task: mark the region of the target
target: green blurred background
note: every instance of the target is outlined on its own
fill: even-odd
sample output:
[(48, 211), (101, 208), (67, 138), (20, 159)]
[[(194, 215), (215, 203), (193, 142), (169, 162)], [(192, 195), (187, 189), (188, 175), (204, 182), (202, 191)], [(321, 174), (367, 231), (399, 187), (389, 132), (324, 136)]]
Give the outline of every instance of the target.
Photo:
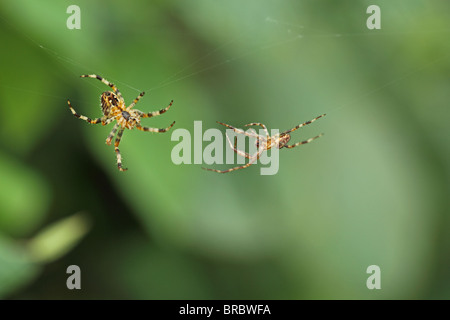
[[(200, 0), (186, 1), (49, 1), (18, 0), (0, 2), (1, 67), (0, 95), (0, 299), (447, 299), (450, 295), (449, 179), (450, 165), (449, 103), (450, 95), (450, 3), (446, 1), (333, 1)], [(327, 117), (292, 134), (295, 142), (325, 132), (323, 137), (306, 146), (280, 150), (280, 170), (275, 176), (261, 176), (258, 165), (224, 175), (203, 171), (200, 165), (173, 165), (169, 154), (177, 142), (170, 140), (171, 133), (155, 134), (127, 130), (120, 146), (127, 172), (118, 172), (113, 148), (103, 143), (112, 127), (93, 126), (74, 118), (66, 105), (68, 97), (79, 112), (92, 118), (100, 116), (99, 95), (108, 88), (94, 79), (79, 79), (79, 75), (96, 73), (117, 84), (128, 104), (142, 91), (148, 92), (137, 107), (144, 111), (156, 111), (174, 99), (173, 107), (161, 117), (143, 120), (144, 125), (163, 128), (176, 119), (175, 128), (186, 128), (193, 134), (193, 121), (203, 120), (203, 129), (218, 128), (217, 120), (238, 126), (257, 121), (282, 131), (327, 112)], [(66, 268), (73, 263), (81, 268), (81, 290), (66, 289)], [(368, 30), (366, 8), (373, 3), (381, 6), (381, 30)], [(81, 31), (66, 28), (67, 6), (74, 4), (81, 8)], [(366, 289), (367, 268), (375, 264), (381, 267), (381, 290)]]

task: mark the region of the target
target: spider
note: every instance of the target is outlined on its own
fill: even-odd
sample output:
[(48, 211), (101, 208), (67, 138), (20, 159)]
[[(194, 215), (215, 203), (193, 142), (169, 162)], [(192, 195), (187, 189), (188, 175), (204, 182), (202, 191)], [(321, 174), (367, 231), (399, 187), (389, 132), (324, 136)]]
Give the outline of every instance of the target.
[(237, 133), (256, 138), (255, 144), (257, 149), (256, 153), (252, 155), (249, 154), (236, 148), (237, 140), (236, 136), (233, 145), (227, 134), (226, 135), (228, 142), (233, 150), (238, 154), (250, 160), (248, 163), (242, 166), (235, 167), (225, 170), (221, 170), (206, 168), (203, 169), (220, 173), (225, 173), (246, 168), (253, 164), (260, 157), (263, 152), (274, 147), (279, 149), (286, 148), (293, 148), (300, 145), (306, 144), (322, 136), (323, 134), (318, 135), (314, 137), (291, 145), (286, 144), (290, 141), (291, 137), (290, 133), (300, 128), (313, 122), (326, 115), (325, 113), (311, 120), (301, 124), (285, 132), (270, 136), (265, 125), (261, 123), (249, 123), (244, 126), (261, 126), (265, 132), (266, 136), (258, 135), (254, 129), (248, 130), (252, 132), (246, 132), (240, 129), (238, 129), (230, 125), (216, 121), (218, 123), (231, 129)]
[(126, 171), (127, 169), (123, 168), (121, 155), (118, 147), (125, 129), (131, 129), (136, 128), (142, 131), (153, 132), (165, 132), (171, 129), (175, 123), (175, 121), (168, 127), (163, 129), (143, 127), (140, 123), (141, 118), (150, 118), (164, 113), (170, 108), (173, 103), (173, 99), (166, 108), (157, 111), (145, 113), (136, 109), (132, 109), (135, 105), (146, 92), (141, 92), (127, 108), (120, 92), (116, 86), (98, 75), (93, 74), (91, 75), (81, 75), (81, 77), (85, 77), (97, 79), (111, 88), (113, 90), (103, 92), (101, 96), (101, 108), (104, 115), (100, 118), (92, 119), (77, 113), (72, 106), (69, 100), (67, 101), (72, 114), (76, 117), (92, 124), (99, 124), (106, 125), (116, 120), (117, 122), (108, 136), (106, 140), (106, 145), (111, 145), (112, 140), (116, 134), (116, 137), (114, 145), (117, 158), (117, 166), (120, 171)]

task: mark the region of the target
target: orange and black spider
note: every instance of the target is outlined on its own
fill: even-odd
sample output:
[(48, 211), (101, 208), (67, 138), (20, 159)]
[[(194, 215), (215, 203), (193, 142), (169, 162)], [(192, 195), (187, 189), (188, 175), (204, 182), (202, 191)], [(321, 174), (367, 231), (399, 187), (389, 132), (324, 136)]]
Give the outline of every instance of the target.
[(240, 134), (243, 134), (250, 137), (256, 138), (255, 144), (257, 149), (256, 153), (252, 155), (249, 154), (236, 148), (237, 138), (236, 136), (234, 146), (226, 133), (226, 135), (228, 142), (233, 150), (238, 154), (250, 160), (248, 163), (242, 166), (235, 167), (225, 170), (221, 170), (206, 168), (203, 169), (220, 173), (225, 173), (241, 169), (247, 168), (260, 158), (262, 152), (266, 151), (274, 147), (279, 149), (284, 148), (293, 148), (300, 145), (306, 144), (322, 136), (323, 134), (318, 135), (314, 137), (291, 145), (286, 144), (290, 141), (291, 137), (290, 133), (300, 128), (313, 122), (326, 115), (327, 114), (323, 114), (311, 120), (301, 124), (285, 132), (270, 136), (265, 125), (261, 123), (250, 123), (244, 126), (261, 126), (265, 132), (266, 136), (258, 135), (254, 129), (251, 129), (247, 132), (224, 123), (218, 122), (218, 123), (227, 127)]
[(126, 171), (127, 169), (122, 167), (121, 155), (118, 147), (125, 129), (131, 129), (136, 128), (143, 131), (154, 132), (165, 132), (171, 129), (175, 122), (165, 129), (151, 128), (141, 126), (140, 121), (141, 118), (150, 118), (164, 113), (172, 106), (173, 99), (167, 107), (158, 111), (145, 113), (136, 109), (132, 109), (139, 100), (145, 93), (143, 91), (127, 108), (121, 94), (116, 86), (98, 75), (93, 74), (91, 75), (83, 75), (80, 77), (85, 77), (94, 78), (99, 80), (108, 86), (112, 88), (113, 91), (107, 91), (102, 93), (101, 98), (101, 108), (103, 113), (103, 117), (94, 119), (78, 114), (73, 108), (69, 100), (67, 101), (70, 109), (74, 116), (87, 122), (93, 124), (103, 123), (101, 125), (106, 125), (116, 120), (117, 122), (108, 136), (106, 140), (106, 145), (111, 145), (111, 142), (117, 131), (117, 134), (114, 145), (117, 158), (117, 166), (120, 171)]

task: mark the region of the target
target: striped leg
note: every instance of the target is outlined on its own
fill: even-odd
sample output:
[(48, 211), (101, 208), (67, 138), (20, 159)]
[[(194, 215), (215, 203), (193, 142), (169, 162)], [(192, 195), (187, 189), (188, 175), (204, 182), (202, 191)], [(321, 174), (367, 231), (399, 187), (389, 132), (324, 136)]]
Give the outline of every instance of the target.
[(120, 143), (124, 130), (124, 128), (121, 128), (117, 134), (114, 146), (115, 146), (115, 152), (117, 157), (117, 161), (118, 169), (121, 171), (126, 171), (127, 169), (122, 167), (122, 160), (119, 148), (118, 147)]
[(202, 167), (202, 169), (219, 173), (226, 173), (237, 170), (242, 169), (244, 169), (252, 165), (256, 160), (260, 158), (260, 156), (264, 150), (263, 146), (262, 148), (261, 146), (256, 153), (253, 156), (249, 157), (249, 159), (250, 161), (246, 164), (242, 166), (235, 167), (225, 170), (221, 170), (213, 169)]
[(107, 125), (117, 119), (114, 118), (116, 117), (109, 117), (111, 118), (106, 118), (106, 120), (102, 121), (102, 125)]
[(244, 125), (247, 126), (261, 126), (264, 130), (266, 134), (267, 139), (268, 138), (270, 137), (267, 129), (265, 125), (261, 123), (251, 123)]
[(105, 119), (105, 117), (99, 118), (91, 119), (88, 117), (78, 114), (73, 108), (69, 100), (67, 101), (70, 109), (73, 115), (78, 118), (92, 124), (97, 124), (103, 122)]
[(289, 148), (293, 148), (297, 146), (309, 143), (314, 140), (322, 136), (324, 134), (320, 134), (320, 135), (314, 137), (300, 142), (296, 143), (292, 145), (284, 145), (284, 147)]
[(250, 137), (253, 137), (257, 138), (259, 137), (256, 133), (251, 132), (247, 132), (240, 129), (238, 129), (230, 125), (216, 121), (218, 123), (227, 127), (231, 129), (237, 133), (246, 135)]
[(235, 167), (225, 170), (221, 170), (213, 169), (202, 167), (202, 169), (219, 173), (226, 173), (237, 170), (242, 169), (244, 169), (250, 166), (258, 159), (259, 159), (260, 153), (261, 155), (260, 150), (261, 152), (264, 150), (260, 149), (256, 154), (249, 158), (250, 160), (248, 163), (242, 166)]
[(323, 114), (311, 120), (301, 124), (297, 126), (292, 129), (285, 132), (283, 133), (289, 133), (294, 131), (306, 125), (308, 125), (312, 123), (322, 117), (326, 115), (327, 114)]
[(237, 138), (235, 135), (234, 146), (233, 145), (227, 133), (226, 136), (226, 137), (228, 141), (231, 148), (238, 154), (246, 158), (250, 159), (252, 157), (247, 153), (237, 149)]
[(244, 165), (239, 167), (235, 167), (225, 170), (220, 170), (208, 168), (202, 167), (202, 169), (209, 171), (211, 171), (219, 173), (226, 173), (240, 169), (243, 169), (248, 167), (253, 164), (256, 159), (255, 157), (254, 159), (249, 162), (248, 163)]
[(120, 125), (116, 123), (113, 128), (109, 135), (108, 136), (106, 140), (106, 144), (109, 145), (111, 145), (112, 140), (115, 134), (116, 133), (119, 126)]
[(143, 127), (139, 124), (136, 125), (136, 128), (142, 131), (151, 132), (156, 132), (160, 133), (165, 132), (171, 129), (175, 123), (175, 120), (169, 127), (162, 129), (155, 128)]
[(136, 98), (134, 100), (127, 109), (127, 111), (128, 111), (133, 108), (140, 99), (141, 98), (144, 96), (145, 92), (141, 92), (139, 96)]
[(173, 100), (171, 100), (170, 104), (165, 108), (158, 111), (146, 113), (139, 114), (143, 118), (151, 118), (149, 117), (157, 116), (166, 112), (172, 106), (173, 102)]
[(123, 100), (123, 98), (120, 92), (116, 86), (100, 76), (93, 74), (91, 75), (82, 75), (79, 77), (87, 77), (97, 79), (106, 85), (112, 88), (112, 89), (116, 94), (120, 100)]

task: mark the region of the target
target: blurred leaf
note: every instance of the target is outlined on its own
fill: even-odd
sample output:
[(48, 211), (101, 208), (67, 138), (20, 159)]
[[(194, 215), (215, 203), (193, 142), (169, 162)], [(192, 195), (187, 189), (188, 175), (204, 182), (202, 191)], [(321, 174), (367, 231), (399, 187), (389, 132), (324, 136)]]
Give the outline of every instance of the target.
[[(0, 129), (0, 135), (8, 138), (2, 139), (2, 144), (18, 153), (26, 153), (48, 132), (52, 124), (58, 116), (61, 106), (65, 105), (65, 97), (60, 93), (61, 75), (56, 74), (54, 68), (54, 60), (44, 53), (44, 49), (40, 48), (38, 43), (31, 42), (27, 35), (17, 32), (16, 26), (12, 20), (3, 18), (0, 11), (0, 36), (11, 47), (15, 50), (3, 50), (1, 57), (4, 64), (0, 81), (0, 111), (4, 120)], [(25, 72), (18, 72), (18, 67), (22, 70)], [(18, 9), (21, 15), (24, 10)]]
[(159, 250), (155, 248), (144, 239), (136, 239), (136, 237), (130, 237), (127, 239), (123, 239), (124, 243), (115, 251), (113, 257), (116, 258), (119, 251), (121, 254), (120, 258), (115, 265), (114, 274), (119, 274), (121, 275), (117, 280), (121, 282), (123, 288), (130, 293), (132, 299), (207, 299), (211, 294), (211, 287), (206, 280), (202, 271), (201, 265), (193, 261), (189, 257), (185, 257), (176, 252), (170, 250)]
[(40, 267), (32, 263), (23, 247), (16, 244), (4, 237), (0, 237), (0, 298), (1, 298), (11, 293), (32, 280), (37, 274), (40, 268)]
[(62, 256), (72, 249), (85, 235), (90, 230), (90, 222), (87, 216), (82, 213), (78, 213), (48, 226), (28, 242), (28, 249), (34, 262), (47, 263), (55, 260)]
[(16, 160), (0, 152), (0, 231), (10, 234), (24, 236), (38, 226), (41, 222), (49, 207), (50, 197), (50, 191), (48, 185), (38, 174)]

